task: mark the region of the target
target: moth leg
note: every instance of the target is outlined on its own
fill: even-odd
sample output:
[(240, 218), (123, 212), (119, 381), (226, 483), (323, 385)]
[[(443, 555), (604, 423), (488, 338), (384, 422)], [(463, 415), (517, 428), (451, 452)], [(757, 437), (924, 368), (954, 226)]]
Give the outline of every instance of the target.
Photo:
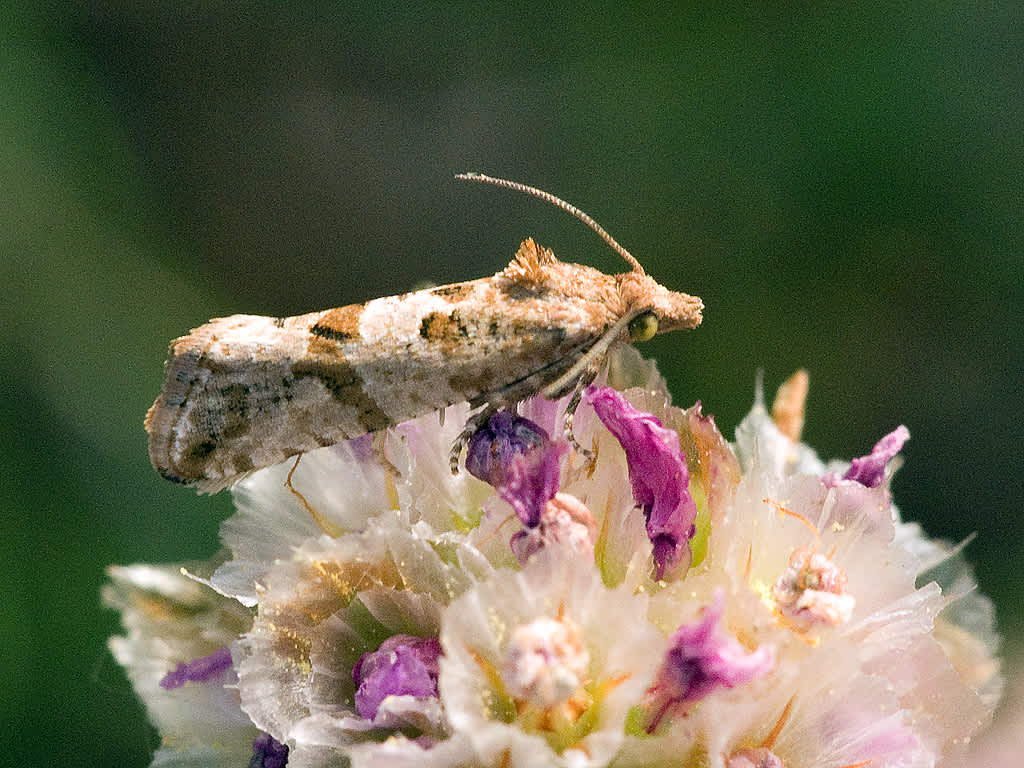
[[(450, 470), (453, 475), (458, 474), (461, 455), (471, 438), (490, 418), (496, 412), (501, 409), (499, 405), (487, 404), (469, 417), (464, 428), (459, 434), (453, 443), (449, 457)], [(471, 406), (480, 404), (470, 402)]]
[(342, 535), (343, 531), (326, 518), (314, 507), (309, 502), (306, 498), (292, 483), (292, 478), (298, 466), (303, 454), (300, 453), (295, 456), (295, 460), (287, 475), (284, 485), (310, 515), (321, 530), (328, 535), (336, 538)]
[(374, 456), (379, 465), (383, 467), (393, 477), (399, 477), (401, 473), (397, 467), (389, 460), (385, 454), (385, 447), (387, 435), (387, 430), (381, 430), (372, 434), (372, 448)]
[(563, 417), (563, 433), (565, 438), (576, 452), (588, 462), (592, 462), (594, 458), (593, 452), (579, 444), (573, 430), (573, 422), (575, 414), (582, 400), (582, 396), (587, 387), (591, 384), (600, 372), (603, 360), (599, 360), (583, 371), (573, 387), (572, 392)]
[(573, 429), (573, 421), (575, 413), (581, 401), (584, 387), (578, 385), (574, 390), (566, 408), (563, 419), (563, 436), (573, 449), (578, 454), (588, 459), (592, 457), (592, 452), (580, 445), (575, 436)]

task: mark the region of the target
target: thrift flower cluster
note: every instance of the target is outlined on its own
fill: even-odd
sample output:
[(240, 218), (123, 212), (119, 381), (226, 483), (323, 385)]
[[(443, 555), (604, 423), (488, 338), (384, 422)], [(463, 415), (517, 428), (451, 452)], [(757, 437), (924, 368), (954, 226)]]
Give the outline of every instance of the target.
[(826, 465), (800, 440), (806, 379), (799, 373), (782, 388), (771, 412), (759, 397), (729, 443), (698, 403), (685, 411), (670, 404), (664, 381), (630, 348), (622, 349), (601, 384), (588, 388), (572, 424), (579, 451), (563, 439), (564, 403), (534, 399), (492, 417), (467, 446), (464, 470), (452, 475), (448, 452), (470, 413), (464, 404), (399, 425), (382, 436), (356, 439), (250, 475), (232, 490), (237, 513), (222, 525), (222, 554), (201, 565), (112, 567), (103, 600), (121, 612), (125, 633), (109, 641), (162, 736), (153, 766), (443, 768), (455, 767), (902, 768), (956, 765), (995, 706), (1000, 686), (990, 605), (975, 589), (957, 548), (926, 539), (916, 526), (900, 522), (887, 488), (908, 432), (899, 426), (860, 459)]

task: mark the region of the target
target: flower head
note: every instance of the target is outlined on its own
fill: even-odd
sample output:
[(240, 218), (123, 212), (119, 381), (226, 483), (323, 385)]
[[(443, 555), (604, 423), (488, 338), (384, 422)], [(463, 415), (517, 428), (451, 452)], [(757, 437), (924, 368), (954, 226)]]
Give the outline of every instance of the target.
[(103, 600), (120, 611), (125, 632), (110, 642), (164, 739), (153, 764), (407, 768), (660, 767), (763, 768), (809, 765), (921, 768), (955, 758), (990, 715), (1000, 689), (990, 606), (976, 590), (959, 548), (930, 541), (896, 515), (887, 486), (907, 430), (895, 430), (862, 459), (827, 466), (800, 438), (807, 377), (794, 379), (771, 412), (760, 397), (730, 444), (698, 404), (684, 411), (674, 407), (651, 365), (626, 347), (612, 361), (606, 382), (588, 390), (571, 423), (583, 456), (559, 439), (568, 401), (531, 400), (492, 415), (467, 445), (466, 472), (450, 472), (449, 451), (471, 414), (466, 403), (401, 424), (381, 435), (311, 452), (295, 463), (255, 472), (232, 489), (237, 513), (222, 526), (223, 553), (207, 565), (111, 568)]

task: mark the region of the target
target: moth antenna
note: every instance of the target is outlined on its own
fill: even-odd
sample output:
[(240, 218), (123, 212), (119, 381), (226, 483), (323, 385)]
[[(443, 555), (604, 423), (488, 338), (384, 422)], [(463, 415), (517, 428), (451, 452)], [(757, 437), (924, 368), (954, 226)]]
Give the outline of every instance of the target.
[(458, 173), (455, 178), (462, 180), (476, 181), (492, 184), (528, 194), (544, 200), (569, 213), (579, 219), (593, 230), (630, 265), (633, 271), (642, 275), (646, 273), (636, 258), (622, 246), (602, 227), (590, 216), (578, 208), (556, 196), (538, 188), (510, 180), (493, 177), (477, 172)]

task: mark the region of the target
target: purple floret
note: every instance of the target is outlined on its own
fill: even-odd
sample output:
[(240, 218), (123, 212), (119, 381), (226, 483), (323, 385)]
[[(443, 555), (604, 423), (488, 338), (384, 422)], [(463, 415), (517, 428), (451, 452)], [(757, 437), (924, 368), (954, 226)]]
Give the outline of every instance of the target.
[(175, 669), (168, 673), (160, 680), (159, 685), (166, 690), (171, 690), (182, 687), (188, 682), (206, 683), (218, 678), (224, 672), (232, 668), (232, 659), (229, 647), (225, 646), (208, 656), (197, 658), (187, 662), (179, 663)]
[(370, 720), (374, 719), (381, 704), (388, 695), (405, 695), (419, 697), (438, 696), (439, 659), (442, 653), (439, 639), (398, 634), (386, 639), (376, 651), (364, 654), (352, 669), (353, 680), (357, 686), (355, 701), (357, 711), (361, 717)]
[(253, 740), (253, 753), (248, 768), (283, 768), (287, 765), (289, 749), (286, 745), (279, 742), (267, 733), (263, 733)]
[(531, 452), (550, 441), (548, 433), (538, 425), (509, 411), (502, 410), (493, 414), (485, 425), (475, 432), (468, 443), (465, 465), (469, 473), (498, 489), (505, 484), (507, 471), (514, 458)]
[(501, 497), (511, 505), (524, 525), (530, 529), (537, 526), (546, 505), (558, 492), (560, 481), (560, 459), (569, 447), (564, 443), (555, 443), (550, 440), (546, 431), (535, 423), (508, 411), (499, 411), (490, 418), (485, 426), (476, 432), (470, 440), (466, 461), (467, 471), (495, 487)]
[(680, 448), (678, 434), (664, 427), (655, 416), (635, 409), (621, 393), (611, 388), (591, 386), (585, 394), (604, 426), (617, 438), (625, 452), (634, 501), (643, 509), (648, 537), (652, 543), (657, 578), (662, 578), (666, 572), (688, 567), (690, 558), (689, 541), (695, 533), (696, 505), (689, 491), (690, 476), (685, 457)]
[(661, 718), (672, 706), (694, 702), (704, 698), (718, 688), (729, 688), (758, 678), (768, 673), (774, 665), (774, 650), (768, 646), (761, 646), (751, 654), (736, 639), (717, 628), (724, 613), (725, 601), (724, 590), (716, 589), (710, 605), (705, 608), (702, 618), (695, 622), (681, 625), (669, 638), (670, 646), (652, 688), (656, 705), (656, 711), (648, 730), (653, 732)]
[(909, 431), (903, 424), (878, 441), (869, 455), (853, 459), (850, 467), (842, 477), (838, 477), (836, 473), (830, 473), (822, 479), (827, 487), (834, 487), (841, 480), (847, 480), (856, 482), (866, 487), (873, 488), (882, 484), (885, 478), (885, 467), (890, 460), (897, 455), (910, 436)]

